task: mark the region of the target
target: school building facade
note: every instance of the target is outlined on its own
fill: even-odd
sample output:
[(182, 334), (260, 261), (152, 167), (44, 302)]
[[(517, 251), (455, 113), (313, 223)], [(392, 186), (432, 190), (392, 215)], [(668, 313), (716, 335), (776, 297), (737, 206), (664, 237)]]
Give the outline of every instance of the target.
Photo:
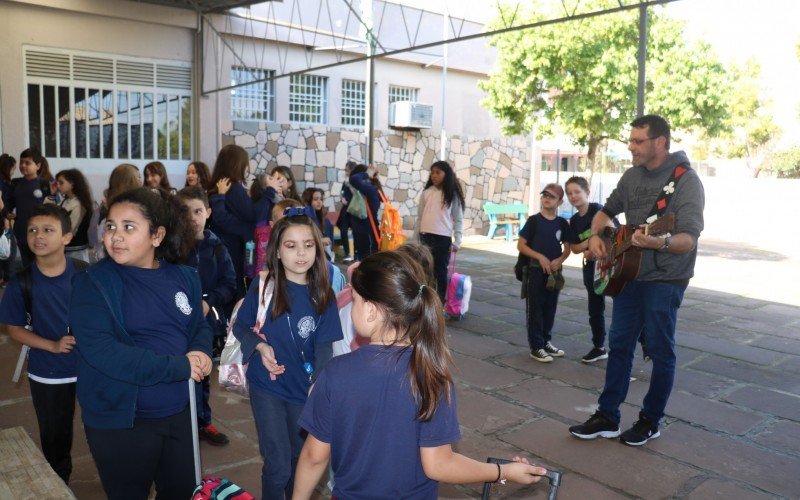
[[(125, 0), (44, 0), (0, 1), (0, 102), (0, 147), (15, 156), (31, 144), (39, 147), (55, 172), (64, 168), (79, 168), (87, 175), (98, 198), (113, 167), (125, 161), (141, 167), (156, 159), (166, 164), (173, 186), (183, 186), (186, 166), (195, 159), (212, 165), (219, 147), (233, 142), (247, 149), (255, 173), (279, 165), (291, 167), (301, 187), (319, 186), (332, 194), (326, 202), (331, 209), (338, 202), (346, 160), (363, 161), (366, 155), (365, 114), (366, 62), (353, 63), (220, 91), (214, 89), (334, 63), (342, 55), (311, 42), (323, 30), (299, 19), (289, 8), (307, 9), (306, 20), (319, 11), (318, 0), (258, 4), (233, 16), (212, 13), (202, 20), (194, 10)], [(481, 39), (449, 45), (444, 88), (440, 47), (378, 59), (375, 64), (374, 163), (379, 167), (387, 196), (398, 206), (408, 228), (413, 225), (417, 200), (428, 177), (428, 168), (442, 153), (441, 126), (444, 118), (446, 153), (466, 191), (465, 234), (485, 234), (488, 223), (481, 209), (484, 203), (527, 203), (532, 150), (529, 138), (502, 136), (499, 123), (479, 104), (484, 95), (476, 85), (492, 70), (496, 52)], [(407, 43), (398, 20), (423, 13), (398, 4), (374, 1), (375, 22), (385, 23), (381, 43), (397, 48)], [(432, 128), (417, 130), (391, 129), (388, 110), (394, 101), (412, 101), (432, 106)], [(417, 25), (427, 37), (442, 39), (442, 18), (426, 12), (431, 21)], [(347, 18), (347, 4), (330, 2), (332, 20)], [(295, 30), (283, 41), (277, 28), (272, 35), (268, 26), (291, 27)], [(462, 30), (481, 31), (480, 24), (456, 19)]]

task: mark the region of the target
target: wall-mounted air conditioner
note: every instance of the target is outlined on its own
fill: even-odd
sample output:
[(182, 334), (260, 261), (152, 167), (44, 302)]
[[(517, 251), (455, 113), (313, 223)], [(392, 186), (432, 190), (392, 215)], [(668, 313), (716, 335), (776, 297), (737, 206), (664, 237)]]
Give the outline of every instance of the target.
[(393, 128), (414, 129), (424, 129), (431, 128), (433, 124), (433, 106), (409, 101), (398, 101), (390, 104), (389, 115), (389, 127)]

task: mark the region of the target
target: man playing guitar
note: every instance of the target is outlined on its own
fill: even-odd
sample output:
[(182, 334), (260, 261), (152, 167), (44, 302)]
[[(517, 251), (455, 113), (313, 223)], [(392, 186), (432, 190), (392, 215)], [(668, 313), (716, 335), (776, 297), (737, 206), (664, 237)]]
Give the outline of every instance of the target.
[[(588, 250), (600, 259), (607, 256), (606, 244), (599, 235), (614, 216), (624, 211), (628, 224), (643, 225), (665, 215), (674, 214), (675, 222), (671, 235), (649, 236), (639, 228), (632, 236), (632, 245), (642, 250), (641, 269), (636, 279), (626, 284), (615, 298), (609, 335), (609, 352), (604, 389), (599, 398), (599, 409), (590, 419), (569, 429), (574, 436), (584, 439), (620, 437), (625, 444), (637, 446), (660, 436), (659, 425), (673, 385), (676, 361), (674, 336), (677, 322), (677, 313), (689, 280), (693, 276), (697, 250), (697, 241), (703, 228), (704, 190), (699, 178), (689, 166), (689, 159), (683, 151), (670, 153), (670, 127), (665, 119), (656, 115), (646, 115), (633, 120), (628, 145), (634, 166), (625, 172), (603, 208), (593, 217)], [(646, 342), (653, 365), (649, 389), (644, 399), (638, 421), (627, 431), (620, 433), (620, 406), (626, 399), (630, 378), (631, 366), (637, 340), (642, 330), (646, 336)]]

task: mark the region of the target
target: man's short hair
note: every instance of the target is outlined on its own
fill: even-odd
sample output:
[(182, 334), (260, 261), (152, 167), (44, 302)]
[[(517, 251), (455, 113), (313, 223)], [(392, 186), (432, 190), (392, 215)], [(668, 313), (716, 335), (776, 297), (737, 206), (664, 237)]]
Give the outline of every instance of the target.
[(666, 150), (670, 150), (670, 141), (671, 137), (670, 126), (666, 119), (658, 115), (650, 114), (652, 115), (644, 115), (633, 120), (630, 124), (631, 127), (636, 128), (641, 128), (648, 127), (648, 137), (652, 139), (662, 136), (666, 138)]
[(29, 222), (35, 217), (50, 217), (59, 221), (62, 229), (62, 235), (72, 232), (70, 215), (65, 209), (58, 205), (52, 204), (44, 204), (36, 206), (32, 209), (28, 220)]

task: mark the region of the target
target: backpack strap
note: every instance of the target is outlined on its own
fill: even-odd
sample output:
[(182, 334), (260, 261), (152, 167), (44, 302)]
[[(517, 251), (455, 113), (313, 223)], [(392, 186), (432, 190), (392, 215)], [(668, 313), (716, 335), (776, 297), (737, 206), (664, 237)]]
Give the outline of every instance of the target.
[(32, 270), (31, 265), (27, 265), (16, 274), (23, 298), (26, 317), (26, 322), (28, 327), (32, 327)]

